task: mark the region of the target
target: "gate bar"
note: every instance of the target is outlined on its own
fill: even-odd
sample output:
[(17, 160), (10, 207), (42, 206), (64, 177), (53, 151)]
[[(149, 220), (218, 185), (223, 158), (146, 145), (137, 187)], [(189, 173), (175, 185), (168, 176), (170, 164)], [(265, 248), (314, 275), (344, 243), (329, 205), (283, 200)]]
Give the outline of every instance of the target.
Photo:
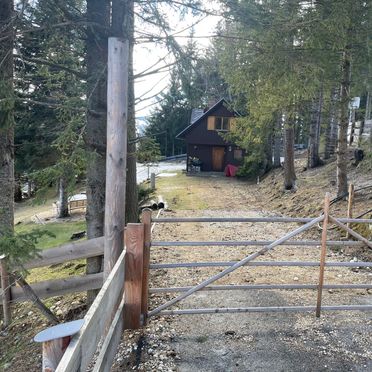
[[(232, 261), (228, 262), (201, 262), (177, 263), (155, 264), (150, 264), (150, 269), (170, 269), (181, 268), (216, 267), (231, 266), (235, 265), (240, 261)], [(291, 267), (295, 266), (308, 267), (320, 267), (320, 262), (304, 261), (257, 261), (255, 262), (248, 262), (240, 266), (253, 266), (257, 267), (266, 266), (286, 266)], [(372, 267), (372, 262), (326, 262), (325, 265), (327, 267)]]
[[(195, 246), (199, 247), (210, 246), (265, 246), (273, 243), (275, 241), (204, 241), (200, 242), (192, 241), (152, 241), (151, 244), (152, 247), (190, 247)], [(321, 246), (321, 241), (312, 241), (289, 241), (285, 242), (280, 246), (314, 246), (318, 247)], [(348, 246), (363, 247), (364, 243), (357, 241), (327, 241), (327, 246)]]
[[(217, 313), (221, 314), (230, 313), (247, 313), (270, 312), (312, 312), (316, 310), (316, 306), (284, 306), (282, 307), (258, 307), (236, 308), (209, 308), (189, 309), (167, 310), (160, 311), (160, 315), (182, 315), (205, 314), (213, 314)], [(372, 311), (372, 305), (335, 305), (333, 306), (322, 306), (320, 310), (324, 311)]]
[(246, 257), (232, 266), (213, 276), (199, 284), (194, 287), (188, 291), (165, 303), (150, 311), (148, 315), (151, 316), (158, 314), (161, 311), (175, 304), (201, 289), (223, 277), (227, 275), (231, 272), (251, 261), (252, 261), (263, 254), (271, 250), (275, 247), (297, 235), (307, 230), (323, 220), (325, 216), (321, 216), (314, 219), (310, 222), (294, 230), (282, 237), (277, 240), (273, 243)]
[(345, 230), (351, 235), (355, 237), (357, 239), (363, 242), (370, 248), (372, 248), (372, 242), (367, 239), (358, 233), (353, 230), (342, 223), (341, 224), (342, 219), (337, 219), (331, 216), (329, 216), (329, 220), (331, 221), (341, 228)]
[[(197, 218), (189, 217), (183, 218), (153, 218), (151, 222), (164, 223), (178, 223), (201, 222), (263, 222), (272, 223), (276, 222), (289, 223), (306, 223), (310, 222), (314, 220), (314, 218), (287, 217), (230, 217), (232, 218), (224, 217), (201, 217)], [(372, 223), (372, 219), (343, 218), (338, 218), (337, 220), (344, 223), (365, 223), (369, 224)]]
[[(311, 290), (318, 289), (318, 285), (308, 284), (283, 284), (279, 285), (273, 284), (259, 284), (255, 285), (223, 285), (209, 286), (205, 287), (200, 291), (209, 291), (232, 290), (267, 290), (265, 289), (288, 290), (307, 289)], [(323, 285), (324, 289), (372, 289), (372, 284), (335, 284), (333, 285)], [(191, 286), (184, 287), (174, 287), (154, 288), (150, 288), (149, 294), (166, 293), (185, 292), (191, 289)]]

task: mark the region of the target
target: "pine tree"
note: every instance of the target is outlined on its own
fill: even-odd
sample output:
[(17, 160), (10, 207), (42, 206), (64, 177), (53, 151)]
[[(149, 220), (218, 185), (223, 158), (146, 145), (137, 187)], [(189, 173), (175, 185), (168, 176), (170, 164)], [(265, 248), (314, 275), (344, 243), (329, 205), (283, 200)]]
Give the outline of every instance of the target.
[(13, 0), (0, 0), (0, 35), (3, 39), (0, 45), (0, 188), (1, 192), (0, 199), (0, 236), (13, 233), (14, 223), (14, 124), (14, 99), (13, 76), (13, 51), (14, 43), (13, 34), (15, 17)]

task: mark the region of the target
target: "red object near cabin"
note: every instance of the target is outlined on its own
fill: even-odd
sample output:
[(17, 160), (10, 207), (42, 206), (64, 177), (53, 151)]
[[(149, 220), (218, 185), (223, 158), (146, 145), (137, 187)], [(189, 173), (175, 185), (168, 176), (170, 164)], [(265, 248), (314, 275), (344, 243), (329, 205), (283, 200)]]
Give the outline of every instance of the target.
[(238, 170), (238, 167), (234, 166), (235, 165), (228, 164), (225, 169), (225, 176), (228, 177), (235, 177)]

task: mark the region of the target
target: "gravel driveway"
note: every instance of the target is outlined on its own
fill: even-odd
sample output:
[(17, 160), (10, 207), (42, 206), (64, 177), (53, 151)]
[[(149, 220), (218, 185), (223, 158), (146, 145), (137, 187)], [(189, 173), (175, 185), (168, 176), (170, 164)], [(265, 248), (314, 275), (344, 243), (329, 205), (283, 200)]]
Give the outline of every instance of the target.
[[(145, 330), (134, 332), (126, 332), (125, 339), (130, 340), (121, 344), (114, 371), (133, 369), (147, 371), (359, 371), (372, 371), (372, 321), (372, 312), (326, 312), (318, 320), (313, 313), (256, 313), (170, 316), (152, 318)], [(271, 224), (229, 223), (183, 224), (156, 224), (153, 240), (273, 240), (296, 228), (295, 224)], [(173, 308), (189, 308), (269, 306), (300, 305), (314, 305), (316, 301), (316, 290), (259, 291), (255, 290), (245, 291), (234, 291), (200, 292), (193, 295)], [(284, 267), (244, 267), (213, 284), (316, 284), (318, 279), (318, 268)], [(239, 260), (256, 251), (257, 247), (191, 247), (185, 248), (153, 247), (152, 263)], [(165, 287), (194, 285), (222, 270), (222, 268), (162, 269), (151, 272), (151, 287)], [(178, 216), (247, 216), (268, 215), (265, 211), (255, 209), (253, 197), (236, 204), (230, 204), (228, 209), (213, 209), (202, 211), (181, 211), (164, 213), (167, 217)], [(279, 247), (258, 260), (282, 261), (286, 260), (305, 261), (319, 261), (320, 247)], [(372, 304), (372, 294), (367, 290), (325, 290), (322, 304)], [(372, 273), (370, 269), (327, 268), (325, 283), (371, 283)], [(327, 261), (350, 261), (355, 257), (345, 255), (341, 250), (333, 251), (328, 250)], [(174, 294), (161, 295), (151, 295), (151, 309), (175, 296)], [(319, 238), (319, 231), (315, 229), (298, 238)]]

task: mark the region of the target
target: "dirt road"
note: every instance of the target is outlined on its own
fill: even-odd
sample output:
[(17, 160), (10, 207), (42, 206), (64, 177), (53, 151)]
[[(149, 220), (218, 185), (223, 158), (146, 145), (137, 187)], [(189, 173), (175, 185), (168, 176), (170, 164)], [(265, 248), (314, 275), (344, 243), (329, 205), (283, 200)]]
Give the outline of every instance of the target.
[[(371, 333), (372, 327), (371, 313), (351, 312), (334, 313), (324, 313), (319, 320), (312, 314), (301, 313), (281, 314), (227, 314), (154, 317), (145, 331), (129, 335), (133, 340), (132, 345), (123, 344), (117, 359), (117, 371), (124, 366), (145, 371), (170, 370), (191, 371), (372, 371)], [(208, 223), (204, 224), (177, 224), (158, 224), (154, 231), (154, 240), (172, 241), (179, 240), (203, 241), (208, 240), (273, 240), (296, 228), (295, 224)], [(189, 193), (194, 193), (208, 204), (209, 208), (205, 210), (179, 210), (165, 213), (166, 217), (178, 216), (216, 216), (223, 217), (268, 215), (258, 205), (254, 191), (247, 192), (247, 185), (239, 182), (227, 182), (223, 179), (206, 179), (198, 182), (198, 188), (189, 187)], [(268, 291), (238, 291), (198, 292), (173, 308), (240, 307), (258, 306), (311, 305), (316, 304), (316, 292), (312, 290)], [(283, 267), (244, 267), (213, 284), (317, 284), (318, 268)], [(258, 247), (190, 247), (186, 248), (164, 247), (153, 247), (152, 263), (219, 261), (239, 260), (256, 251)], [(219, 268), (173, 269), (152, 271), (151, 287), (166, 287), (195, 285), (223, 269)], [(258, 259), (274, 261), (319, 261), (320, 247), (280, 247)], [(372, 295), (366, 290), (329, 290), (324, 293), (323, 304), (372, 304)], [(369, 269), (328, 268), (325, 279), (327, 283), (371, 283), (372, 273)], [(340, 250), (328, 250), (327, 261), (351, 261), (354, 256), (347, 256)], [(170, 294), (165, 296), (151, 295), (151, 308), (175, 296)], [(315, 229), (302, 237), (317, 239), (320, 233)]]

